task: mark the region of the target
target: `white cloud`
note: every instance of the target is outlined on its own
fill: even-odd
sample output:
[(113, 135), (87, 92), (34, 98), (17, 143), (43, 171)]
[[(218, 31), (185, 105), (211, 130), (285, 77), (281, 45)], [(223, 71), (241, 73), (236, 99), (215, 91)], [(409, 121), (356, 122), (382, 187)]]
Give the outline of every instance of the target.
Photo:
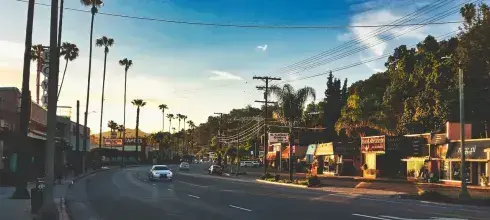
[(211, 80), (244, 80), (241, 77), (228, 72), (216, 70), (212, 70), (211, 73), (215, 74), (215, 75), (208, 78)]
[(266, 51), (268, 47), (268, 45), (266, 44), (264, 45), (260, 45), (255, 48), (259, 49), (263, 51)]
[(352, 33), (343, 33), (345, 34), (341, 34), (337, 36), (337, 40), (340, 41), (345, 42), (343, 41), (348, 41), (353, 39)]

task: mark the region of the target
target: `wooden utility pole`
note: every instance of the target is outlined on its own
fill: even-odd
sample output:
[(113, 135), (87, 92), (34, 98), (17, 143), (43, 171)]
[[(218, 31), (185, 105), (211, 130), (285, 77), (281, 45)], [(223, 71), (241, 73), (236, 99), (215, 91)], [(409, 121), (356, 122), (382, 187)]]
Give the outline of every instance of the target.
[(80, 138), (80, 124), (79, 120), (80, 112), (80, 102), (81, 101), (77, 100), (76, 109), (76, 124), (75, 131), (76, 135), (75, 138), (76, 142), (75, 146), (76, 152), (76, 175), (81, 174), (82, 162), (80, 154), (80, 142), (79, 144)]
[(268, 114), (268, 104), (274, 102), (268, 102), (269, 90), (269, 82), (272, 81), (277, 80), (281, 80), (281, 78), (271, 77), (267, 77), (269, 76), (262, 77), (254, 76), (253, 79), (256, 80), (263, 80), (265, 83), (265, 87), (263, 86), (257, 86), (257, 89), (262, 90), (264, 90), (264, 101), (256, 101), (254, 102), (264, 103), (265, 107), (264, 126), (264, 156), (263, 160), (264, 164), (264, 174), (267, 173), (267, 169), (268, 163), (267, 164), (268, 144), (268, 140), (267, 127), (266, 122)]
[[(222, 150), (221, 149), (221, 142), (219, 140), (221, 136), (221, 124), (223, 113), (216, 113), (216, 112), (213, 114), (219, 115), (218, 133), (218, 151)], [(221, 166), (222, 159), (221, 154), (218, 154), (218, 165)]]

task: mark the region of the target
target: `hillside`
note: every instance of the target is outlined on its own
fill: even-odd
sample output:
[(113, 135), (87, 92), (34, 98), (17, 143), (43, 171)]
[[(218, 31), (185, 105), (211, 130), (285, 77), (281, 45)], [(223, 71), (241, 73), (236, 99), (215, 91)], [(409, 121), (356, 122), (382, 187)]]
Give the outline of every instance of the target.
[[(128, 128), (126, 130), (126, 138), (135, 138), (136, 136), (136, 129), (132, 129)], [(98, 143), (99, 139), (99, 133), (95, 133), (97, 134), (92, 134), (90, 138), (91, 143)], [(139, 130), (138, 132), (138, 136), (141, 138), (143, 138), (150, 135), (151, 134)], [(102, 137), (106, 138), (110, 138), (111, 136), (111, 132), (109, 131), (107, 131), (102, 133)], [(117, 133), (117, 138), (122, 138), (122, 134), (121, 133)]]

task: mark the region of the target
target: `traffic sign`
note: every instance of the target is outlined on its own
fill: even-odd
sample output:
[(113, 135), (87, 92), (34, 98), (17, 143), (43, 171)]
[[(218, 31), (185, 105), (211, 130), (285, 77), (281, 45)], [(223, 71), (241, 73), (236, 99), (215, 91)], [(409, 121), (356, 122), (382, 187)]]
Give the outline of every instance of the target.
[(48, 89), (48, 79), (44, 79), (41, 83), (41, 88), (45, 91), (49, 90)]

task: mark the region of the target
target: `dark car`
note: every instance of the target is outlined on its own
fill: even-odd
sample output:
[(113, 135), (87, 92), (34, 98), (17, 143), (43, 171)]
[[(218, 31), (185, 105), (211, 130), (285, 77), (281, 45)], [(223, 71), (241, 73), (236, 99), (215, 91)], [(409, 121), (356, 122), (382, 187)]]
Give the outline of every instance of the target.
[(212, 174), (210, 175), (215, 174), (222, 175), (223, 171), (221, 167), (217, 165), (211, 165), (208, 169), (208, 174)]

